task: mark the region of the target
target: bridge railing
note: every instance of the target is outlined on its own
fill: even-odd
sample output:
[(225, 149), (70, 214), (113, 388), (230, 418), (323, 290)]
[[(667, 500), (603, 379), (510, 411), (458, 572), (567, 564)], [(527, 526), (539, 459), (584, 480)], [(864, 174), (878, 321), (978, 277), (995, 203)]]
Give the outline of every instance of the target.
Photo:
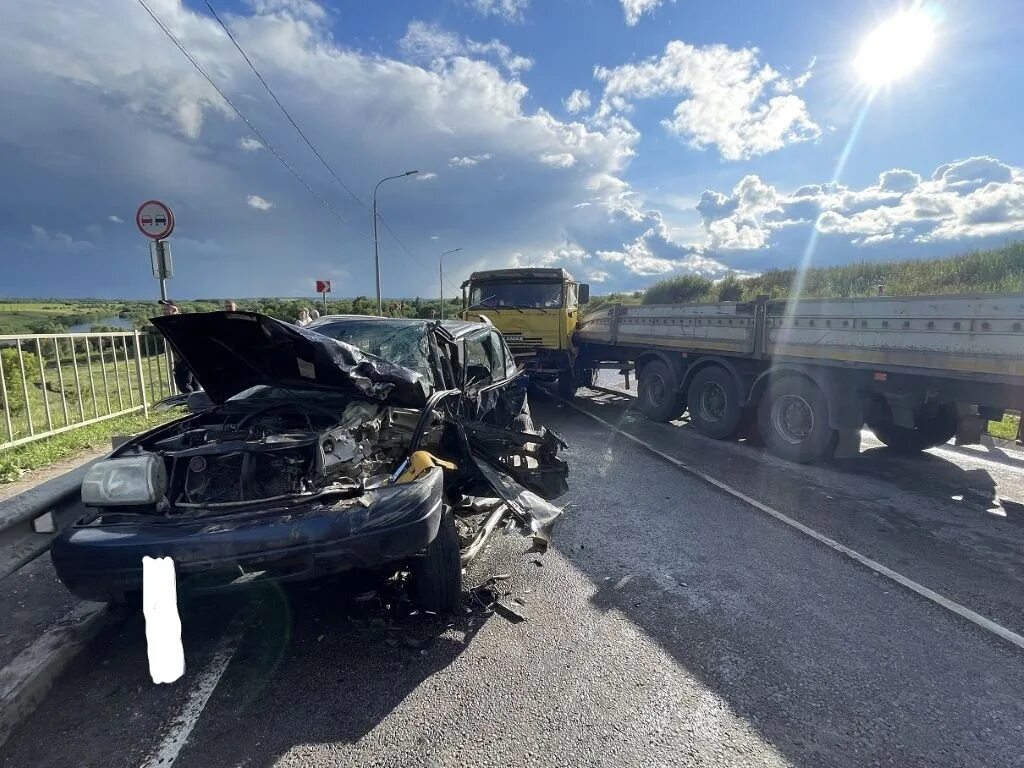
[(0, 450), (32, 442), (39, 439), (118, 416), (135, 412), (148, 413), (150, 406), (162, 398), (176, 393), (169, 350), (162, 335), (143, 331), (0, 335)]

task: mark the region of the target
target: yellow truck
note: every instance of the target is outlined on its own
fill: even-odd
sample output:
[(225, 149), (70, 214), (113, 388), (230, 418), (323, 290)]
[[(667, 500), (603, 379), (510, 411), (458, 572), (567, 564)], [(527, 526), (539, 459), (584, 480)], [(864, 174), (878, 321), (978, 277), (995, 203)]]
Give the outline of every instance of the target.
[(522, 364), (533, 382), (557, 382), (559, 393), (570, 397), (578, 387), (593, 384), (593, 370), (577, 365), (578, 352), (573, 343), (573, 335), (581, 317), (581, 307), (589, 302), (589, 285), (577, 282), (566, 270), (559, 268), (516, 268), (473, 272), (463, 285), (463, 317), (470, 318), (483, 315), (502, 333), (518, 364)]

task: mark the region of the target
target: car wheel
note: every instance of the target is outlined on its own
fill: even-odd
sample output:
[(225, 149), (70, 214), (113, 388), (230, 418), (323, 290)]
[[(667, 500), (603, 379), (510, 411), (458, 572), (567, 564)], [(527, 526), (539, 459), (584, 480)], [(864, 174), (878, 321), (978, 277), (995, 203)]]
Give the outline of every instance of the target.
[(413, 561), (410, 567), (410, 598), (417, 609), (439, 613), (452, 613), (461, 605), (461, 586), (462, 578), (460, 542), (453, 515), (448, 511), (444, 511), (436, 538), (427, 547), (426, 553)]
[(686, 410), (686, 399), (677, 392), (678, 385), (675, 375), (664, 362), (656, 359), (644, 365), (639, 374), (638, 396), (641, 410), (648, 419), (659, 422), (666, 422), (678, 418)]
[(830, 427), (827, 401), (820, 388), (813, 382), (801, 376), (786, 376), (770, 383), (758, 406), (758, 423), (763, 439), (771, 452), (787, 460), (799, 463), (813, 462), (826, 456), (835, 444), (838, 433)]
[(734, 377), (728, 370), (717, 366), (708, 366), (697, 372), (690, 383), (687, 399), (691, 423), (701, 434), (714, 439), (726, 439), (732, 437), (737, 432), (742, 414), (739, 399), (739, 394)]
[(869, 415), (867, 425), (879, 440), (896, 453), (907, 455), (912, 455), (946, 443), (956, 434), (958, 419), (955, 405), (949, 404), (940, 406), (932, 416), (915, 416), (915, 428), (910, 428), (898, 426), (892, 423), (892, 416), (887, 403), (876, 401), (875, 407)]

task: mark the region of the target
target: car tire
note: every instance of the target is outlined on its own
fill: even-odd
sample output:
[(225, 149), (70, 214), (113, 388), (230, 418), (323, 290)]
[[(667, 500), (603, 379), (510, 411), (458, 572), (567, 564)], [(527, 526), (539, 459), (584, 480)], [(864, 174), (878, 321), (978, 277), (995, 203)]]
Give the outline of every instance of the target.
[(462, 579), (460, 542), (453, 515), (447, 509), (442, 516), (437, 535), (427, 548), (424, 555), (413, 560), (410, 566), (410, 583), (409, 588), (411, 601), (418, 609), (438, 613), (452, 613), (460, 607)]
[(648, 419), (658, 422), (666, 422), (679, 418), (686, 409), (686, 400), (678, 391), (678, 383), (676, 377), (667, 364), (660, 360), (653, 360), (642, 367), (639, 376), (638, 397), (641, 410)]
[(715, 364), (701, 369), (694, 376), (688, 389), (687, 401), (689, 408), (690, 422), (699, 433), (713, 439), (729, 439), (737, 433), (743, 413), (740, 404), (740, 396), (735, 379), (729, 371)]
[(869, 413), (867, 425), (879, 440), (896, 453), (903, 455), (913, 455), (948, 442), (956, 433), (958, 422), (956, 406), (952, 404), (940, 405), (934, 415), (915, 417), (915, 428), (902, 427), (893, 424), (891, 414), (887, 403), (876, 401), (877, 405)]
[(827, 401), (824, 394), (816, 384), (803, 376), (789, 375), (771, 382), (761, 399), (758, 408), (758, 423), (761, 434), (769, 450), (777, 456), (796, 463), (809, 463), (826, 457), (835, 446), (838, 434), (830, 425)]

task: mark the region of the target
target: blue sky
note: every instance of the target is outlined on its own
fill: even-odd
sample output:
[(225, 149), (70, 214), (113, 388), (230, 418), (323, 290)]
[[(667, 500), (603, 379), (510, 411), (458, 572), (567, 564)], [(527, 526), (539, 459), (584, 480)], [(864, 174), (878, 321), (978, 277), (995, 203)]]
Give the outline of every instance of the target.
[[(251, 133), (166, 37), (136, 0), (40, 0), (8, 8), (0, 34), (1, 98), (0, 171), (8, 182), (0, 191), (0, 296), (154, 296), (146, 244), (131, 222), (138, 203), (153, 197), (168, 201), (176, 213), (174, 297), (310, 295), (314, 278), (331, 278), (339, 295), (371, 294), (373, 285), (370, 197), (377, 179), (415, 167), (421, 174), (381, 187), (383, 285), (386, 296), (437, 295), (437, 254), (452, 247), (464, 250), (445, 261), (448, 292), (474, 268), (558, 264), (593, 283), (595, 292), (638, 289), (668, 275), (695, 271), (712, 277), (800, 264), (815, 233), (810, 264), (939, 255), (1016, 240), (1024, 230), (1024, 152), (1021, 147), (1024, 15), (1014, 1), (698, 3), (688, 0), (461, 0), (317, 3), (312, 0), (210, 0), (265, 78), (353, 195), (340, 187), (295, 133), (201, 1), (146, 0), (150, 7), (317, 195), (311, 194)], [(910, 13), (932, 40), (923, 61), (903, 78), (872, 89), (853, 64), (869, 32), (901, 13)]]

